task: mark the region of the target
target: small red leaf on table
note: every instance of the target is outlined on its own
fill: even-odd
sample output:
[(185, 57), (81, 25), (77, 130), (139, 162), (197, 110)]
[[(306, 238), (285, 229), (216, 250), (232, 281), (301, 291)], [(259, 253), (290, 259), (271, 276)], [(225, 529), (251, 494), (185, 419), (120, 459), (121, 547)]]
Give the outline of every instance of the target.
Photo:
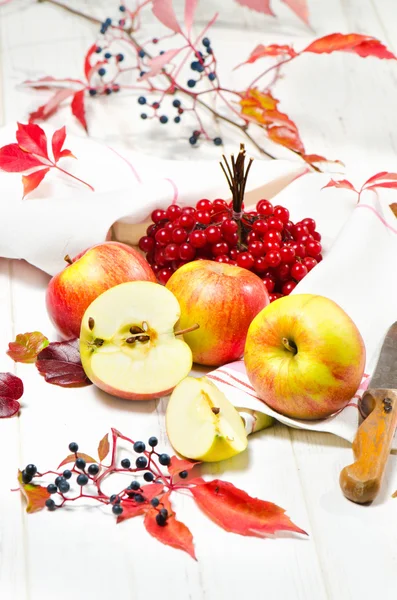
[(176, 475), (183, 471), (189, 471), (197, 465), (202, 463), (200, 461), (192, 462), (193, 461), (183, 459), (182, 460), (172, 455), (170, 464), (168, 467), (168, 471), (171, 476)]
[(189, 488), (199, 508), (218, 525), (227, 531), (246, 536), (264, 537), (277, 531), (290, 531), (307, 535), (305, 531), (296, 526), (285, 514), (284, 510), (275, 504), (251, 497), (245, 492), (237, 488), (233, 484), (219, 480), (216, 480)]
[(109, 452), (110, 448), (108, 437), (107, 433), (101, 440), (98, 447), (98, 453), (99, 461), (101, 462), (105, 459)]
[(153, 0), (152, 11), (155, 17), (166, 27), (177, 33), (181, 33), (181, 29), (176, 17), (173, 6), (172, 0)]
[(27, 503), (26, 510), (27, 513), (31, 513), (36, 512), (41, 510), (45, 507), (45, 503), (48, 498), (50, 498), (50, 494), (45, 487), (31, 483), (25, 485), (22, 480), (22, 472), (18, 470), (18, 479), (20, 487), (21, 492), (25, 498)]
[(145, 516), (144, 523), (146, 529), (148, 533), (164, 544), (187, 552), (190, 556), (196, 560), (192, 534), (186, 525), (177, 520), (169, 500), (169, 492), (162, 497), (163, 508), (167, 509), (169, 515), (164, 526), (158, 525), (156, 518), (158, 511), (152, 507), (148, 510)]
[(17, 172), (19, 173), (43, 165), (42, 161), (38, 158), (22, 150), (17, 143), (13, 143), (0, 148), (0, 170), (8, 172)]
[(84, 90), (80, 90), (74, 94), (73, 99), (71, 103), (71, 107), (73, 115), (77, 118), (86, 131), (88, 130), (85, 113), (85, 105)]
[(331, 187), (342, 188), (357, 192), (352, 184), (347, 180), (340, 180), (336, 181), (332, 179), (321, 189), (325, 189)]
[(34, 172), (28, 175), (22, 175), (23, 191), (23, 198), (25, 198), (28, 194), (36, 189), (42, 181), (47, 173), (49, 172), (50, 168), (45, 168)]
[(58, 162), (60, 158), (65, 157), (71, 157), (75, 158), (71, 151), (66, 149), (62, 150), (62, 148), (66, 138), (66, 130), (65, 126), (60, 129), (54, 132), (52, 139), (52, 149), (55, 161)]
[(8, 418), (18, 413), (20, 406), (18, 400), (23, 394), (24, 389), (22, 380), (18, 377), (10, 373), (0, 373), (0, 418)]
[(7, 353), (15, 362), (28, 363), (34, 363), (38, 354), (49, 344), (49, 340), (41, 333), (36, 331), (17, 335), (15, 341), (9, 343), (9, 347)]
[(47, 146), (47, 139), (44, 130), (36, 124), (31, 123), (25, 124), (18, 123), (17, 122), (18, 129), (16, 133), (16, 137), (19, 147), (26, 152), (37, 155), (46, 159), (49, 160)]
[(41, 351), (37, 358), (36, 365), (40, 373), (45, 379), (49, 383), (66, 387), (73, 386), (77, 386), (90, 385), (91, 383), (85, 374), (80, 360), (79, 341), (77, 338), (63, 342), (55, 342), (48, 345), (45, 349)]
[(336, 51), (340, 51), (354, 53), (362, 57), (372, 56), (382, 59), (396, 59), (396, 56), (389, 51), (380, 41), (372, 37), (354, 33), (347, 34), (335, 33), (323, 37), (316, 40), (301, 52), (308, 52), (320, 54), (323, 53), (331, 53)]
[(67, 464), (74, 463), (76, 459), (76, 456), (84, 459), (86, 463), (94, 463), (98, 462), (94, 458), (87, 454), (79, 452), (75, 453), (77, 454), (71, 454), (69, 455), (58, 465), (58, 469), (63, 466)]

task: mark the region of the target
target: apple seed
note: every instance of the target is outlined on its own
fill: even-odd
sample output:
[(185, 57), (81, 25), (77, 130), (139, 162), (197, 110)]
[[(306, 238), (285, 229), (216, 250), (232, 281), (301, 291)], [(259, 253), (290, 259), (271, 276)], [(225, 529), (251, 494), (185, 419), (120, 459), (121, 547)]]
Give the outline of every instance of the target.
[(140, 335), (136, 337), (136, 340), (140, 342), (145, 343), (149, 341), (150, 341), (150, 336), (146, 335)]
[(220, 408), (216, 407), (211, 407), (211, 411), (216, 415), (218, 415), (220, 412)]
[(130, 344), (135, 343), (136, 339), (135, 337), (130, 337), (126, 339), (126, 343)]
[(133, 334), (143, 333), (144, 330), (138, 326), (131, 326), (130, 329), (130, 333)]
[(88, 321), (88, 325), (90, 330), (92, 330), (94, 328), (95, 322), (93, 318), (91, 316)]

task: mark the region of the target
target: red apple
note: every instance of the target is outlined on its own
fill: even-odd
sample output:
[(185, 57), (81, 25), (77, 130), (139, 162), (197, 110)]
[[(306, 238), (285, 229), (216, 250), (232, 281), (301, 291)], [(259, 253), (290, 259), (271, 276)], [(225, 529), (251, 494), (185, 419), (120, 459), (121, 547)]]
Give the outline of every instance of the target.
[(156, 282), (156, 278), (151, 268), (145, 259), (135, 250), (126, 244), (115, 242), (105, 242), (86, 249), (75, 257), (64, 269), (50, 280), (47, 290), (46, 297), (47, 310), (54, 325), (65, 338), (79, 337), (82, 318), (85, 311), (92, 301), (106, 290), (122, 283), (139, 280)]
[(279, 413), (294, 418), (307, 420), (325, 418), (345, 407), (356, 392), (363, 376), (366, 355), (364, 342), (355, 324), (339, 305), (324, 296), (308, 294), (294, 294), (277, 300), (260, 312), (252, 322), (248, 332), (244, 357), (248, 377), (257, 394), (268, 405)]
[(196, 323), (200, 326), (198, 330), (185, 334), (184, 338), (192, 350), (194, 362), (204, 365), (217, 366), (239, 359), (243, 354), (248, 329), (254, 317), (270, 302), (265, 285), (258, 276), (243, 268), (207, 260), (198, 260), (186, 264), (178, 269), (167, 282), (166, 286), (178, 299), (181, 309), (181, 316), (177, 325), (178, 329), (185, 329)]

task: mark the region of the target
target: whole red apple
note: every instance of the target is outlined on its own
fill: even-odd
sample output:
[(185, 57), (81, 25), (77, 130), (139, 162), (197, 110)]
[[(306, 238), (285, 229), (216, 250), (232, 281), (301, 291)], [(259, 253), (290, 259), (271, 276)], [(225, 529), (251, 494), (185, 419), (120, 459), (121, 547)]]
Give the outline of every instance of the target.
[(355, 324), (338, 304), (323, 296), (308, 294), (294, 294), (275, 301), (258, 314), (251, 324), (247, 336), (244, 359), (248, 377), (258, 396), (268, 405), (279, 413), (293, 418), (311, 420), (327, 417), (345, 407), (356, 392), (363, 376), (366, 355), (364, 342)]
[(156, 282), (156, 278), (148, 263), (136, 250), (125, 244), (117, 242), (104, 242), (87, 249), (78, 255), (59, 273), (50, 280), (46, 295), (46, 304), (49, 315), (57, 330), (66, 338), (79, 337), (82, 318), (86, 309), (96, 297), (108, 289), (125, 282), (140, 280)]
[(177, 325), (179, 331), (198, 323), (199, 329), (183, 336), (192, 350), (194, 362), (204, 365), (217, 366), (239, 359), (243, 354), (248, 329), (254, 317), (270, 302), (265, 285), (258, 276), (243, 268), (207, 260), (198, 260), (183, 265), (169, 279), (166, 286), (178, 299), (181, 309), (181, 316)]

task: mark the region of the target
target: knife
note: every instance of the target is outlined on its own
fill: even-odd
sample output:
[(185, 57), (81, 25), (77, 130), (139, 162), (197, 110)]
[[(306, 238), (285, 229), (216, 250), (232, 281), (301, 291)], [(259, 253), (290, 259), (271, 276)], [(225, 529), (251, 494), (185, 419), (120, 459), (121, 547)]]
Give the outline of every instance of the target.
[(370, 386), (364, 394), (361, 401), (360, 406), (364, 419), (357, 432), (353, 445), (353, 450), (355, 462), (343, 469), (340, 475), (340, 485), (344, 494), (349, 500), (361, 504), (372, 502), (379, 491), (384, 473), (397, 423), (397, 322), (395, 322), (388, 331), (384, 340), (376, 368), (370, 381)]

